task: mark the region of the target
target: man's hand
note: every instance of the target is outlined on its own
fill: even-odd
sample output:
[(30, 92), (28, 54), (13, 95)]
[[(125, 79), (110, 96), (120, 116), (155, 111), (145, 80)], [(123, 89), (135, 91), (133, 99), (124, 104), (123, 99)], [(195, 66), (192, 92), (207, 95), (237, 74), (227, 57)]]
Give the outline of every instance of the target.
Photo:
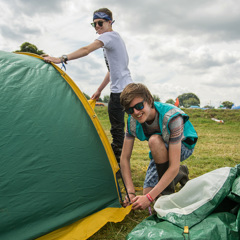
[(44, 61), (48, 63), (52, 62), (56, 64), (61, 63), (61, 60), (62, 59), (58, 58), (47, 56), (48, 57), (44, 57)]
[[(129, 193), (128, 196), (126, 194), (125, 199), (123, 203), (123, 207), (126, 207), (132, 204), (133, 200), (136, 196), (135, 194)], [(129, 195), (129, 199), (128, 197)], [(130, 202), (129, 200), (130, 198)]]
[(92, 95), (91, 99), (95, 99), (98, 100), (101, 94), (102, 93), (98, 90)]
[(135, 210), (143, 210), (150, 206), (151, 202), (148, 199), (146, 195), (141, 195), (134, 197), (132, 200), (132, 209)]

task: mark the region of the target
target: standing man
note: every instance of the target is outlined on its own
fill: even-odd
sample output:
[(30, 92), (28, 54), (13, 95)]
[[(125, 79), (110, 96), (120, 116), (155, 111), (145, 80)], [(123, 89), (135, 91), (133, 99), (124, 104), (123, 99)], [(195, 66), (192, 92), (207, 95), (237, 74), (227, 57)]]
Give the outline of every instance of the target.
[[(197, 134), (188, 117), (182, 110), (170, 104), (166, 104), (158, 102), (154, 102), (153, 98), (147, 87), (142, 84), (131, 83), (122, 91), (120, 98), (121, 103), (125, 110), (129, 115), (120, 163), (122, 175), (130, 198), (130, 203), (127, 197), (125, 200), (125, 206), (133, 202), (132, 209), (144, 209), (150, 205), (159, 195), (167, 195), (175, 192), (175, 186), (179, 181), (182, 186), (188, 181), (188, 170), (186, 166), (180, 164), (180, 162), (186, 159), (192, 154), (198, 138)], [(150, 163), (146, 175), (144, 185), (143, 195), (136, 196), (134, 186), (131, 175), (130, 160), (134, 143), (135, 137), (142, 141), (147, 141), (150, 149)]]
[(112, 29), (113, 20), (112, 13), (109, 9), (105, 8), (97, 9), (93, 14), (93, 21), (92, 25), (100, 36), (92, 43), (71, 53), (58, 58), (52, 57), (45, 57), (44, 59), (46, 62), (63, 63), (86, 56), (90, 53), (100, 48), (103, 48), (104, 55), (108, 71), (103, 81), (97, 90), (90, 98), (98, 100), (102, 91), (110, 81), (110, 91), (111, 89), (110, 100), (108, 106), (108, 112), (111, 125), (111, 129), (110, 131), (113, 139), (111, 145), (115, 154), (118, 163), (120, 162), (120, 158), (124, 137), (124, 112), (120, 102), (120, 94), (127, 85), (132, 82), (131, 76), (128, 67), (129, 60), (125, 44), (119, 34)]

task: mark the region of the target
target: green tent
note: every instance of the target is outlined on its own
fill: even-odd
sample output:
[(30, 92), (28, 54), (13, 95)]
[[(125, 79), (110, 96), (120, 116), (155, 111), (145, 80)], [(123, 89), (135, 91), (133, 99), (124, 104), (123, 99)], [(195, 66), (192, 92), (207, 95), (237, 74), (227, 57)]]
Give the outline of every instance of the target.
[(0, 158), (1, 162), (0, 179), (0, 240), (53, 239), (65, 240), (78, 239), (87, 239), (109, 221), (121, 221), (131, 209), (123, 209), (120, 203), (116, 177), (118, 166), (107, 138), (94, 111), (82, 93), (66, 73), (55, 65), (45, 63), (40, 56), (29, 54), (17, 54), (0, 51)]
[(240, 240), (240, 164), (235, 167), (227, 167), (214, 170), (199, 177), (191, 180), (177, 193), (167, 196), (160, 197), (155, 203), (154, 208), (157, 214), (153, 215), (137, 225), (127, 237), (127, 240), (144, 240), (148, 239), (155, 240), (203, 240)]

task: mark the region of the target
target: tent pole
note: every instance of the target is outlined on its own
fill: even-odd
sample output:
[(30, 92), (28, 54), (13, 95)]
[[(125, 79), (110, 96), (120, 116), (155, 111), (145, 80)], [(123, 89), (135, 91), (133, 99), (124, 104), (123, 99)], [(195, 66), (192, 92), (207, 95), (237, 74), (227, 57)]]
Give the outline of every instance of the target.
[[(126, 187), (126, 186), (123, 178), (121, 173), (121, 169), (118, 170), (120, 171), (118, 171), (122, 180), (126, 193), (128, 199), (131, 204), (130, 198)], [(123, 202), (120, 189), (118, 181), (118, 177), (117, 180), (118, 185), (121, 198), (122, 203)]]

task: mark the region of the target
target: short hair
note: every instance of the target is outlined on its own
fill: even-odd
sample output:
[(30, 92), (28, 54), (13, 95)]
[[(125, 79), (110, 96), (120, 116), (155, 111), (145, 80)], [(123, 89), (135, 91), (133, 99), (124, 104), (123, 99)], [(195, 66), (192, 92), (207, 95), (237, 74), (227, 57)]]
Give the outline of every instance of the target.
[(133, 99), (137, 97), (141, 97), (145, 101), (153, 108), (154, 106), (154, 99), (152, 95), (148, 89), (144, 84), (138, 83), (130, 83), (125, 87), (120, 96), (120, 102), (124, 109), (124, 110), (128, 109)]
[(99, 9), (95, 11), (94, 11), (93, 15), (94, 14), (98, 12), (102, 12), (106, 14), (112, 19), (113, 19), (112, 14), (112, 12), (107, 8), (101, 8)]

